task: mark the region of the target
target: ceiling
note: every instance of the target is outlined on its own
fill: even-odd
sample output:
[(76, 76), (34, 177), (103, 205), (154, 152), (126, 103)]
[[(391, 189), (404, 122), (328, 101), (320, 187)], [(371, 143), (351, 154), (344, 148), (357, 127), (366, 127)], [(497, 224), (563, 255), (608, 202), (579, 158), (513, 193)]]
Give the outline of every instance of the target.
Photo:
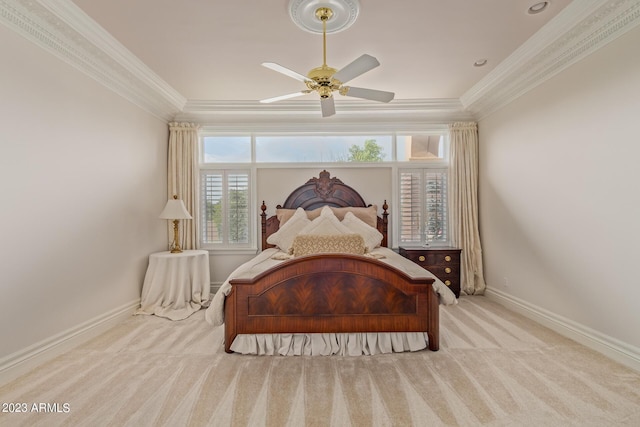
[[(161, 120), (195, 122), (233, 131), (240, 125), (261, 129), (278, 128), (347, 130), (365, 125), (382, 128), (440, 126), (456, 121), (481, 120), (640, 24), (640, 0), (548, 0), (549, 8), (541, 14), (527, 14), (527, 10), (540, 0), (399, 0), (391, 3), (380, 0), (233, 0), (183, 0), (179, 2), (164, 0), (108, 1), (82, 0), (0, 0), (1, 23)], [(365, 53), (377, 57), (382, 65), (349, 81), (353, 86), (396, 92), (393, 102), (385, 103), (336, 96), (336, 116), (321, 118), (317, 93), (264, 105), (259, 100), (304, 90), (303, 83), (260, 65), (264, 62), (275, 62), (302, 75), (322, 64), (322, 35), (301, 29), (290, 19), (289, 4), (312, 1), (319, 5), (341, 2), (360, 3), (359, 14), (349, 29), (328, 34), (327, 64), (338, 70)], [(485, 67), (473, 67), (478, 59), (487, 59)]]
[[(261, 66), (261, 62), (272, 61), (303, 74), (322, 64), (322, 35), (300, 29), (290, 18), (287, 0), (258, 1), (254, 0), (135, 0), (73, 0), (88, 16), (122, 44), (165, 82), (187, 100), (236, 101), (253, 101), (299, 91), (305, 88), (303, 83)], [(552, 0), (544, 13), (528, 14), (526, 10), (538, 0), (376, 0), (359, 0), (359, 13), (351, 28), (327, 35), (327, 64), (338, 70), (365, 52), (377, 58), (382, 65), (349, 82), (355, 86), (395, 92), (397, 100), (459, 99), (572, 1), (568, 0)], [(484, 67), (473, 66), (478, 59), (488, 60)], [(299, 99), (312, 99), (318, 94), (309, 94)]]

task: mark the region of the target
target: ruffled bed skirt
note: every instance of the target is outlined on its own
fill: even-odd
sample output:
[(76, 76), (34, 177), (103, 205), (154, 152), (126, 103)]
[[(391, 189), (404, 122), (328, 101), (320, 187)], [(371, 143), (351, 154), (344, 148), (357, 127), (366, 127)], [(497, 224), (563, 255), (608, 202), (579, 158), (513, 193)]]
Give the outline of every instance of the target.
[(394, 333), (388, 332), (386, 333), (325, 333), (303, 334), (273, 334), (237, 335), (230, 348), (237, 353), (255, 355), (281, 355), (285, 356), (308, 355), (321, 355), (326, 356), (331, 355), (354, 356), (423, 350), (427, 347), (428, 341), (427, 332), (414, 332)]

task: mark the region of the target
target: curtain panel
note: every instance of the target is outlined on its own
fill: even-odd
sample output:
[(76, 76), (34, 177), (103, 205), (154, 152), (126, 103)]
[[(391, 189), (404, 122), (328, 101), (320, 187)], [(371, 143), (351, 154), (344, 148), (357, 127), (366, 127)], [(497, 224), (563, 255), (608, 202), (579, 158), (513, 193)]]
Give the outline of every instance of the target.
[[(198, 249), (198, 185), (198, 162), (199, 126), (192, 123), (183, 123), (173, 122), (168, 124), (170, 128), (168, 154), (168, 198), (171, 199), (175, 195), (184, 202), (185, 207), (193, 219), (180, 221), (180, 243), (183, 249)], [(169, 226), (169, 235), (173, 237), (172, 226)]]
[(486, 287), (483, 272), (482, 252), (479, 231), (478, 206), (478, 137), (477, 124), (473, 122), (454, 123), (449, 126), (450, 135), (451, 159), (450, 175), (451, 217), (451, 226), (452, 244), (462, 249), (461, 258), (461, 283), (462, 289), (467, 295), (483, 294)]

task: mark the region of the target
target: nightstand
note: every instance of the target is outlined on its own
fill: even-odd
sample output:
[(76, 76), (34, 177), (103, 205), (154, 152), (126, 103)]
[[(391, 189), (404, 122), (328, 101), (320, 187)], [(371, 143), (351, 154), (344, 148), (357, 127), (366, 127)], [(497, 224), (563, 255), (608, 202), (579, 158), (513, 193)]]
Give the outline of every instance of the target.
[(461, 249), (448, 247), (429, 248), (407, 247), (399, 247), (399, 254), (407, 258), (431, 272), (449, 287), (458, 298), (460, 294), (460, 259)]
[(136, 314), (151, 314), (175, 320), (182, 320), (209, 304), (210, 288), (209, 253), (205, 250), (185, 250), (180, 253), (162, 252), (151, 254), (141, 293), (141, 306)]

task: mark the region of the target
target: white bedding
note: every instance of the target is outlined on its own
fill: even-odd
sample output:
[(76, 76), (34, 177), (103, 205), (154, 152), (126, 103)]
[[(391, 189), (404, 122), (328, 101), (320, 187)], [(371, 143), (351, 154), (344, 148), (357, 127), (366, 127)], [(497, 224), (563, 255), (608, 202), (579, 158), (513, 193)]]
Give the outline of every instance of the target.
[[(427, 347), (427, 334), (420, 332), (407, 332), (401, 333), (284, 334), (238, 335), (230, 348), (235, 352), (247, 354), (272, 355), (276, 354), (285, 355), (368, 355), (382, 353), (422, 350)], [(205, 314), (206, 321), (214, 326), (221, 326), (224, 322), (224, 300), (231, 290), (230, 280), (237, 278), (250, 278), (284, 261), (287, 257), (279, 249), (271, 248), (263, 251), (254, 258), (238, 267), (227, 279), (215, 295)], [(416, 264), (388, 248), (378, 247), (371, 254), (378, 260), (389, 264), (415, 278), (429, 277), (435, 279), (433, 286), (439, 298), (439, 304), (449, 305), (458, 304), (454, 293), (436, 277)]]

